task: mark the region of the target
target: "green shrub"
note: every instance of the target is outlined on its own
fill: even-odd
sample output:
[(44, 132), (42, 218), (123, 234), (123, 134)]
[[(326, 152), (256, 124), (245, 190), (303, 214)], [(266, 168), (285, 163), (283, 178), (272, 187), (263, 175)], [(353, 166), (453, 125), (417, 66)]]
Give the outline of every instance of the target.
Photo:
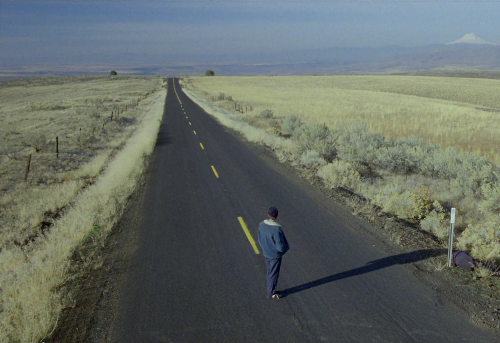
[(434, 209), (423, 219), (421, 220), (420, 225), (421, 229), (431, 233), (441, 239), (448, 237), (449, 233), (449, 229), (447, 221), (445, 220), (445, 216), (444, 209), (438, 201), (435, 201), (433, 204)]
[(222, 101), (220, 100), (225, 100), (225, 94), (223, 93), (219, 93), (218, 98), (217, 96), (217, 100)]
[(293, 135), (294, 131), (299, 127), (303, 124), (302, 123), (300, 119), (297, 115), (293, 114), (292, 114), (287, 117), (284, 120), (282, 124), (281, 129), (282, 133), (286, 135)]
[[(494, 186), (489, 183), (485, 183), (482, 187), (482, 193), (485, 199), (479, 203), (478, 207), (480, 211), (484, 214), (491, 213), (500, 214), (500, 183), (496, 183)], [(500, 232), (500, 226), (499, 229)]]
[(34, 148), (37, 152), (41, 152), (41, 151), (46, 149), (47, 145), (47, 139), (45, 135), (44, 134), (41, 134), (37, 135), (33, 135), (29, 136), (25, 142), (25, 145)]
[[(279, 129), (280, 127), (280, 125), (278, 121), (274, 119), (269, 119), (267, 122), (268, 127), (271, 127)], [(280, 131), (281, 133), (281, 130)]]
[(110, 73), (110, 76), (116, 76), (117, 74), (118, 73), (114, 70), (113, 69)]
[(500, 216), (496, 215), (491, 217), (484, 222), (475, 224), (469, 224), (467, 228), (462, 233), (458, 239), (457, 248), (470, 251), (474, 257), (483, 260), (500, 260)]
[(361, 166), (372, 166), (392, 172), (409, 174), (416, 173), (452, 181), (451, 186), (465, 196), (481, 197), (483, 185), (499, 181), (500, 167), (496, 166), (485, 158), (470, 153), (466, 153), (457, 148), (450, 147), (444, 150), (438, 145), (432, 144), (415, 137), (397, 140), (386, 138), (377, 133), (368, 132), (364, 125), (358, 124), (338, 130), (338, 138), (336, 145), (338, 157), (343, 160)]
[(431, 207), (428, 200), (408, 190), (402, 190), (394, 185), (389, 185), (384, 188), (380, 194), (376, 194), (373, 200), (375, 204), (381, 207), (384, 212), (391, 214), (401, 219), (408, 220), (419, 220), (425, 217), (428, 213)]
[(314, 151), (307, 151), (307, 152), (303, 154), (300, 158), (300, 162), (303, 167), (310, 169), (315, 169), (320, 167), (324, 165), (326, 165), (326, 161), (322, 158), (318, 152)]
[(426, 143), (421, 139), (414, 137), (407, 138), (409, 139), (396, 140), (385, 138), (384, 141), (375, 154), (375, 159), (374, 163), (378, 167), (392, 172), (409, 174), (414, 173), (432, 174), (432, 168), (430, 169), (430, 173), (427, 173), (428, 167), (426, 167), (427, 161), (432, 154), (436, 146), (430, 143)]
[(357, 165), (366, 165), (364, 166), (374, 165), (376, 160), (376, 156), (378, 149), (384, 145), (384, 137), (377, 133), (372, 133), (368, 132), (365, 126), (361, 124), (357, 124), (350, 127), (344, 128), (338, 132), (337, 149), (338, 157), (342, 160)]
[(360, 175), (353, 167), (349, 162), (345, 162), (340, 160), (335, 160), (331, 163), (329, 163), (320, 167), (317, 174), (321, 178), (322, 178), (326, 186), (331, 188), (342, 187), (350, 189), (355, 190), (359, 188), (360, 179)]
[[(91, 131), (93, 136), (98, 130), (102, 128), (102, 121), (97, 117), (92, 117), (92, 118), (88, 120), (88, 126)], [(76, 140), (81, 139), (83, 139), (80, 137)]]
[(273, 112), (271, 110), (267, 109), (263, 111), (258, 115), (262, 118), (272, 118), (273, 116)]
[(265, 132), (270, 133), (276, 136), (280, 137), (282, 134), (280, 130), (278, 129), (280, 128), (274, 127), (269, 127), (269, 128), (265, 130), (267, 131)]
[(308, 151), (317, 151), (325, 160), (332, 160), (336, 153), (335, 145), (336, 135), (330, 131), (326, 125), (322, 124), (318, 124), (308, 125), (304, 124), (296, 129), (292, 138), (295, 143), (295, 152), (298, 157)]
[(214, 76), (215, 74), (213, 70), (206, 70), (205, 75), (206, 76)]
[(73, 142), (77, 145), (78, 145), (80, 149), (83, 149), (90, 141), (92, 136), (91, 135), (88, 131), (84, 130), (83, 130), (81, 131), (80, 131), (72, 137)]

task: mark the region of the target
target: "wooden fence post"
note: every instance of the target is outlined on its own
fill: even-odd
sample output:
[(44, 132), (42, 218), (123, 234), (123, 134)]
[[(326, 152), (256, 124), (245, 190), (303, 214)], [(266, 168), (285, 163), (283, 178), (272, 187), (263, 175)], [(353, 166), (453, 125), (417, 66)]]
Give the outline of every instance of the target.
[(56, 136), (56, 153), (58, 159), (59, 156), (59, 143), (58, 136)]
[(28, 174), (30, 169), (31, 159), (32, 155), (30, 153), (28, 163), (26, 167), (24, 179), (25, 183), (27, 180)]

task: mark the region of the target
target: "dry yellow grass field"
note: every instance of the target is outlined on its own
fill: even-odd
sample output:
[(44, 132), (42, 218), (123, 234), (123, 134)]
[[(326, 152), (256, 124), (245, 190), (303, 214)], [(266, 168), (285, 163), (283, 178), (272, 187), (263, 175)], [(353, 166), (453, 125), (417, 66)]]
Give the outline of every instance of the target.
[[(60, 288), (69, 277), (68, 270), (72, 254), (78, 246), (90, 239), (99, 245), (117, 220), (143, 169), (142, 159), (152, 152), (162, 115), (166, 90), (160, 91), (164, 79), (156, 77), (65, 77), (0, 83), (0, 110), (2, 153), (0, 165), (1, 178), (0, 257), (0, 341), (37, 341), (45, 337), (55, 325), (61, 309), (65, 306)], [(32, 157), (28, 180), (24, 181), (25, 169), (30, 153)], [(54, 141), (57, 135), (60, 141), (59, 159), (56, 154)], [(111, 111), (115, 115), (111, 121)]]
[[(27, 80), (20, 84), (13, 82), (5, 82), (0, 89), (0, 142), (3, 151), (0, 157), (0, 173), (1, 191), (0, 206), (3, 214), (0, 218), (0, 247), (8, 242), (25, 243), (36, 235), (41, 222), (50, 222), (60, 209), (66, 205), (79, 189), (91, 183), (107, 161), (110, 153), (122, 144), (136, 125), (141, 109), (133, 105), (147, 93), (158, 87), (159, 78), (101, 78), (75, 77), (47, 79), (45, 83), (38, 79), (32, 83)], [(27, 163), (31, 154), (32, 158), (27, 182), (23, 182)], [(59, 140), (59, 158), (56, 154), (56, 136)], [(111, 111), (114, 113), (114, 121), (110, 120)], [(116, 113), (121, 110), (121, 116)]]
[[(359, 122), (364, 123), (369, 130), (396, 138), (408, 137), (413, 135), (440, 145), (444, 148), (450, 146), (456, 146), (466, 151), (485, 156), (500, 164), (500, 119), (500, 80), (463, 78), (406, 76), (314, 76), (292, 77), (278, 77), (191, 77), (186, 81), (190, 89), (208, 99), (223, 93), (239, 104), (251, 105), (253, 109), (248, 115), (256, 115), (267, 108), (274, 112), (275, 117), (286, 117), (293, 113), (306, 122), (324, 123), (334, 129), (343, 123), (347, 124)], [(227, 109), (234, 104), (226, 104)]]

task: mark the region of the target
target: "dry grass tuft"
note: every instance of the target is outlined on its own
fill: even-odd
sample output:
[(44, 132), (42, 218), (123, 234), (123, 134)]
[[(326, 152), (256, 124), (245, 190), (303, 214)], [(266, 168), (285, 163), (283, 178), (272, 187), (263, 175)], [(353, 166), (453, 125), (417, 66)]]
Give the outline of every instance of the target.
[(474, 276), (481, 279), (488, 279), (495, 276), (500, 276), (500, 267), (490, 261), (490, 262), (483, 263), (485, 262), (477, 262), (474, 267)]
[(432, 269), (433, 269), (436, 271), (442, 271), (446, 269), (447, 267), (447, 261), (445, 257), (437, 256), (439, 257), (436, 257), (429, 259), (429, 263)]

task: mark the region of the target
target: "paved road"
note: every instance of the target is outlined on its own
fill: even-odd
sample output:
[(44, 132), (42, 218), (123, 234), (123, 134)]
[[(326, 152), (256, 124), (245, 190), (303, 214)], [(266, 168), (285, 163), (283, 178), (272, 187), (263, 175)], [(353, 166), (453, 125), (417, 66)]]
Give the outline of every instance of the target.
[[(120, 342), (443, 342), (497, 342), (497, 338), (490, 333), (469, 324), (464, 314), (429, 287), (422, 284), (404, 264), (420, 260), (443, 251), (422, 251), (396, 256), (386, 256), (359, 227), (359, 222), (318, 191), (282, 171), (284, 167), (269, 162), (266, 157), (220, 125), (185, 96), (176, 80), (169, 80), (166, 109), (155, 152), (154, 169), (148, 181), (142, 221), (123, 292), (120, 297), (116, 322), (112, 323), (113, 341)], [(278, 221), (282, 224), (291, 247), (290, 253), (284, 256), (279, 287), (287, 296), (277, 301), (265, 299), (265, 268), (262, 254), (256, 254), (237, 217), (246, 223), (252, 238), (256, 239), (257, 225), (265, 218), (267, 209), (271, 204), (281, 209)]]

